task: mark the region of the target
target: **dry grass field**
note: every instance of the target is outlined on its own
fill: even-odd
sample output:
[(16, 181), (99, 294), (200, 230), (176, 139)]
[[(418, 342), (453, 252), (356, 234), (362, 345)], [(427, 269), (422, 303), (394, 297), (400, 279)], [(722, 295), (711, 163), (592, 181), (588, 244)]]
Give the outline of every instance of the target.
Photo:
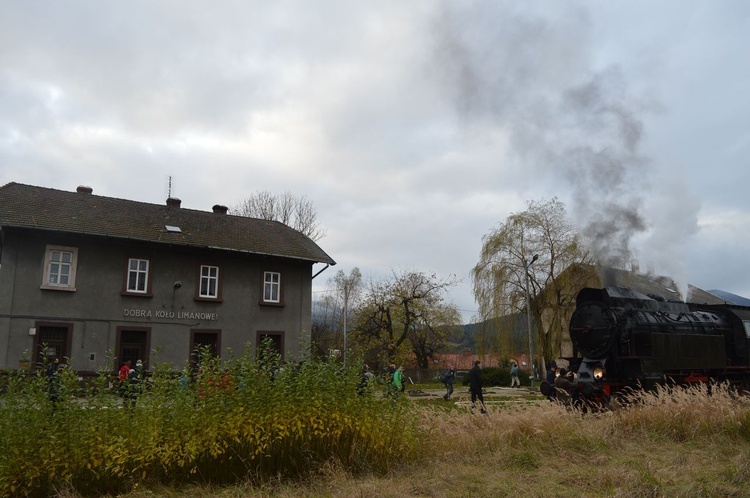
[(496, 398), (489, 403), (487, 415), (471, 414), (463, 403), (451, 404), (428, 398), (413, 400), (413, 413), (424, 433), (423, 452), (416, 460), (401, 462), (385, 475), (371, 474), (351, 475), (332, 462), (313, 476), (293, 482), (268, 481), (260, 485), (243, 484), (226, 487), (189, 486), (168, 488), (160, 487), (137, 489), (123, 496), (127, 498), (200, 496), (235, 497), (491, 497), (514, 496), (539, 497), (703, 497), (750, 496), (750, 399), (738, 396), (720, 385), (708, 391), (705, 387), (633, 395), (626, 407), (603, 413), (584, 413), (544, 401), (523, 403), (523, 398), (507, 399)]

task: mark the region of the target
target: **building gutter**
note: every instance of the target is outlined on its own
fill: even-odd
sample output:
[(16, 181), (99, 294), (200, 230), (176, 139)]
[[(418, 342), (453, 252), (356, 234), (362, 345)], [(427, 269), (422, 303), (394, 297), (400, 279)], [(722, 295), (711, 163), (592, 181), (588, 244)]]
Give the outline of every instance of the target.
[(326, 264), (326, 266), (312, 276), (311, 280), (315, 278), (319, 275), (324, 271), (329, 268), (330, 264)]

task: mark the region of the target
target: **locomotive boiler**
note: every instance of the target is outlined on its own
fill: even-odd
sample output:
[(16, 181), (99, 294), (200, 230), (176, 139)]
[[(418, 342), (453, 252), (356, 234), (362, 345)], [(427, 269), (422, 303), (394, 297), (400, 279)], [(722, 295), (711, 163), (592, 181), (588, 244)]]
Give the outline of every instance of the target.
[(649, 388), (662, 383), (688, 384), (696, 382), (727, 381), (744, 388), (748, 387), (750, 376), (750, 308), (732, 305), (703, 305), (667, 300), (659, 296), (647, 295), (626, 288), (608, 287), (603, 289), (583, 288), (577, 296), (576, 307), (569, 324), (569, 332), (574, 350), (574, 358), (570, 358), (572, 370), (577, 371), (579, 396), (590, 400), (605, 399), (627, 388)]

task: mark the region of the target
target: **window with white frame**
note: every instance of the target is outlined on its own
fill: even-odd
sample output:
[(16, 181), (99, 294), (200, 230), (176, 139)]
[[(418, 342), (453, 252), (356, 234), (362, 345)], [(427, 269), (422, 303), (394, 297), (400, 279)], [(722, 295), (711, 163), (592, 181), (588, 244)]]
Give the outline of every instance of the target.
[(148, 290), (149, 260), (144, 259), (130, 258), (128, 262), (127, 287), (126, 288), (127, 292), (145, 294)]
[(280, 303), (280, 296), (281, 274), (277, 272), (267, 272), (264, 273), (263, 302), (272, 303)]
[(75, 290), (75, 286), (77, 259), (77, 248), (70, 247), (54, 246), (50, 245), (46, 247), (44, 269), (44, 273), (42, 287), (47, 289), (66, 290)]
[(200, 283), (199, 296), (203, 298), (218, 298), (219, 278), (219, 267), (203, 265), (200, 268)]

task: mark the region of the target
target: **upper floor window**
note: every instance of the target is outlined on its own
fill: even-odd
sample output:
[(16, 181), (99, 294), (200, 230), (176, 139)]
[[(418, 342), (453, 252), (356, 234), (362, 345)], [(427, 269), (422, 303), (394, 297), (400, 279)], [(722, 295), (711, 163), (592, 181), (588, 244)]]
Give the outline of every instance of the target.
[(45, 254), (44, 272), (42, 288), (62, 290), (75, 290), (75, 286), (77, 259), (77, 248), (56, 246), (48, 245)]
[(199, 297), (204, 298), (219, 298), (219, 267), (213, 266), (201, 265), (200, 270), (200, 280)]
[(149, 260), (143, 259), (129, 258), (128, 263), (127, 283), (126, 292), (133, 293), (144, 294), (148, 292), (149, 264)]
[(281, 274), (277, 272), (272, 272), (266, 271), (264, 274), (263, 297), (263, 302), (268, 303), (281, 303), (281, 287)]

